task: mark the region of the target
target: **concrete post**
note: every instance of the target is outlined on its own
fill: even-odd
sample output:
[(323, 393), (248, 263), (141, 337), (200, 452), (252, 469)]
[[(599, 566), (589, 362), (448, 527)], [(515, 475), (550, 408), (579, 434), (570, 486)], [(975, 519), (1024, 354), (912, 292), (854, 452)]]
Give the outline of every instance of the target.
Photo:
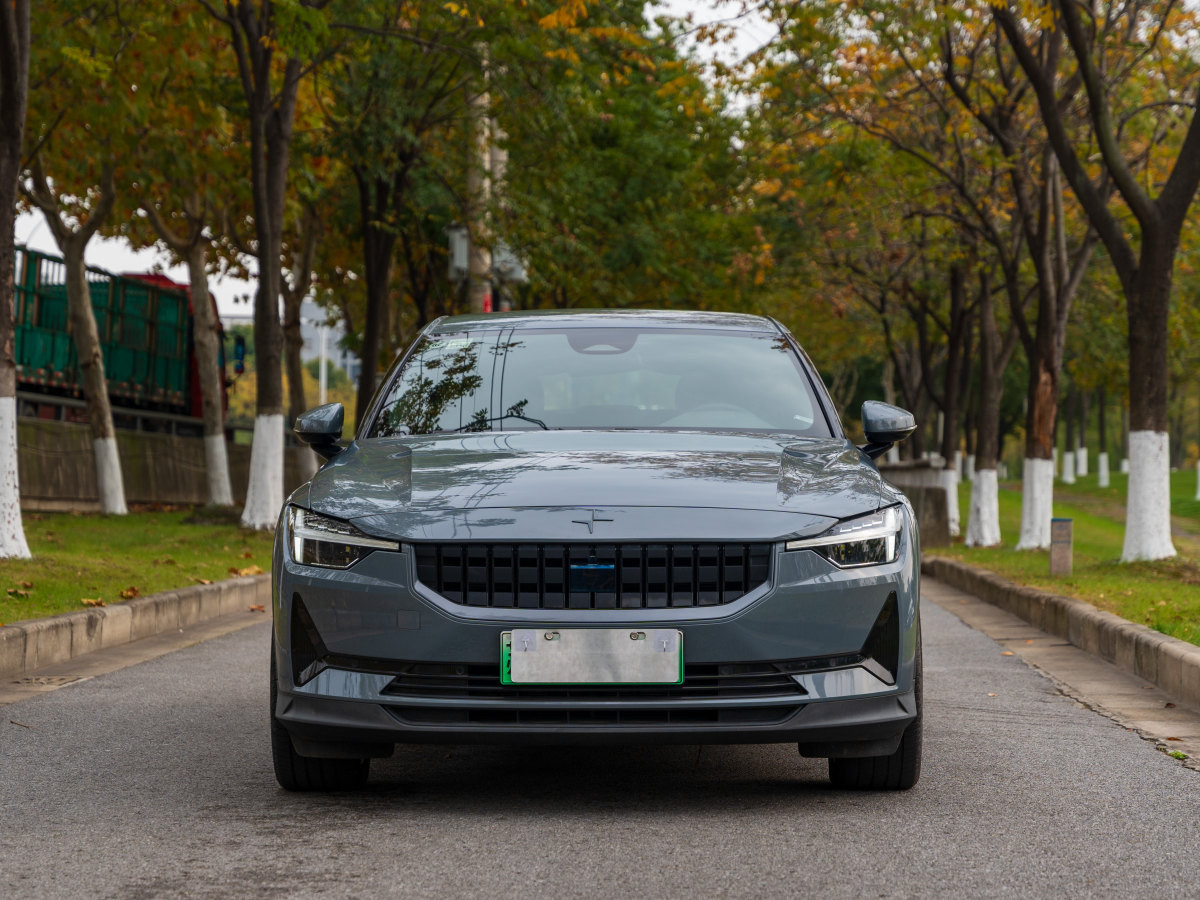
[(1053, 576), (1071, 576), (1073, 569), (1073, 520), (1069, 518), (1052, 518), (1051, 523), (1050, 573)]

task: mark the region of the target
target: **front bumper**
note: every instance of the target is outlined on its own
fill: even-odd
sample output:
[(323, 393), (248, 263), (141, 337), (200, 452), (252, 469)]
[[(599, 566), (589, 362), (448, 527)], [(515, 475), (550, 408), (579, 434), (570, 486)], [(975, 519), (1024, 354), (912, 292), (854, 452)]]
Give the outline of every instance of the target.
[[(899, 559), (891, 565), (841, 571), (814, 552), (774, 550), (769, 583), (728, 605), (701, 608), (614, 610), (489, 609), (459, 606), (437, 596), (416, 581), (411, 553), (376, 551), (348, 571), (331, 571), (294, 564), (277, 544), (274, 623), (279, 690), (275, 712), (303, 756), (383, 756), (397, 743), (738, 743), (797, 742), (808, 756), (889, 754), (917, 713), (912, 681), (918, 626), (919, 578), (912, 541), (902, 540)], [(497, 683), (502, 632), (518, 627), (667, 627), (682, 631), (687, 690), (501, 688)], [(898, 621), (893, 671), (856, 661), (887, 603), (893, 603)], [(292, 659), (295, 646), (315, 636), (322, 660), (306, 668)], [(737, 672), (763, 673), (754, 690), (740, 690)], [(448, 674), (435, 683), (410, 675), (432, 667)], [(297, 626), (296, 606), (302, 606), (305, 625)], [(292, 633), (302, 626), (309, 637)]]

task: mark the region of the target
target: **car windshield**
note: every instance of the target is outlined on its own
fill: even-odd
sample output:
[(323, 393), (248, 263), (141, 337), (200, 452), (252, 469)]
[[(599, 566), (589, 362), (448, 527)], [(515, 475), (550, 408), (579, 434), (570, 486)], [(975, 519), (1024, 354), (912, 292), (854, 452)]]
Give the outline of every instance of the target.
[(783, 432), (826, 437), (830, 432), (797, 356), (785, 338), (777, 334), (680, 328), (580, 327), (555, 329), (493, 329), (435, 333), (422, 338), (389, 388), (367, 437), (381, 437), (452, 432), (560, 429), (681, 429)]

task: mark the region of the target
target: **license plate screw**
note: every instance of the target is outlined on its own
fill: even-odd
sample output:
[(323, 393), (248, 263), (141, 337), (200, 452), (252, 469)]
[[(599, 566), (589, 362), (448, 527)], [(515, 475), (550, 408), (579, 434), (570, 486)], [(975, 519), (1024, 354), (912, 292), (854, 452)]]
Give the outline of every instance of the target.
[(546, 632), (544, 635), (545, 640), (550, 641), (555, 640), (559, 638), (559, 634), (556, 632)]
[(645, 632), (630, 632), (630, 640), (641, 640), (645, 639)]

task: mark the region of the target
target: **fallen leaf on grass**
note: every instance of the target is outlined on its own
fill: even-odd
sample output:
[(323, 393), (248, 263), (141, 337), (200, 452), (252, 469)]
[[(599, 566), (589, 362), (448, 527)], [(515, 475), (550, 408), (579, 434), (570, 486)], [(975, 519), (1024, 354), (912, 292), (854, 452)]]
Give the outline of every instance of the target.
[(26, 589), (32, 589), (34, 585), (29, 581), (23, 581), (19, 582), (19, 587)]
[(248, 550), (239, 555), (240, 558), (245, 559), (249, 559), (253, 558), (253, 552)]
[(99, 598), (81, 598), (81, 603), (86, 606), (91, 607), (103, 607), (107, 605), (104, 600)]
[(252, 605), (248, 607), (249, 611), (263, 613), (265, 612), (265, 605)]
[(35, 727), (30, 725), (13, 720), (9, 720), (11, 724), (21, 727), (29, 729), (33, 729)]
[(1001, 656), (1013, 656), (1015, 655), (1013, 651), (1007, 651), (1007, 650), (1002, 652)]
[(8, 595), (18, 598), (28, 598), (30, 595), (28, 590), (21, 590), (14, 588), (10, 588), (6, 590)]
[(128, 588), (120, 591), (121, 598), (127, 600), (133, 599), (140, 596), (140, 589), (135, 586), (131, 586)]
[(258, 565), (254, 565), (241, 569), (231, 568), (229, 571), (234, 574), (240, 576), (250, 576), (263, 574), (263, 570)]
[(177, 565), (177, 561), (172, 558), (168, 557), (162, 558), (157, 558), (152, 561), (154, 565)]
[(195, 581), (202, 585), (209, 585), (213, 583), (212, 580), (199, 577), (195, 576), (191, 576), (191, 580)]

